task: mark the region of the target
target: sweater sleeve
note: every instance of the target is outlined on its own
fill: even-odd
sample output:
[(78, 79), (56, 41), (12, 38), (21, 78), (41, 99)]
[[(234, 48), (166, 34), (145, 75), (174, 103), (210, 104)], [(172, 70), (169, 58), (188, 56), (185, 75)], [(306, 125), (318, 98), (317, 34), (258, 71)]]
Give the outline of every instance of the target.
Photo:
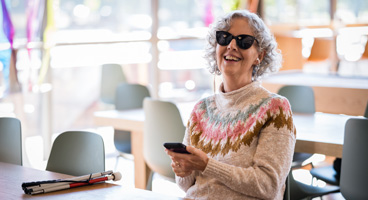
[(277, 115), (271, 115), (266, 122), (260, 132), (255, 154), (252, 161), (252, 165), (246, 168), (239, 167), (221, 162), (214, 159), (210, 159), (203, 173), (203, 175), (215, 178), (231, 189), (237, 191), (246, 195), (264, 199), (272, 199), (275, 197), (280, 195), (290, 168), (296, 139), (295, 134), (295, 128), (292, 121), (291, 110), (282, 110), (281, 108)]

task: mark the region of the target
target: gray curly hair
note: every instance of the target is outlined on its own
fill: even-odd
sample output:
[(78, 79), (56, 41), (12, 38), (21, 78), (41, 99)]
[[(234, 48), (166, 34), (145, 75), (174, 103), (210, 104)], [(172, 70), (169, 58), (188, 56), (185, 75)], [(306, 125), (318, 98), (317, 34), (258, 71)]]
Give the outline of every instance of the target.
[(264, 57), (261, 63), (257, 66), (253, 66), (253, 80), (257, 80), (267, 74), (273, 73), (278, 71), (281, 66), (282, 58), (280, 50), (277, 49), (277, 44), (273, 36), (268, 28), (264, 23), (262, 19), (257, 15), (246, 10), (237, 10), (229, 13), (218, 19), (215, 23), (211, 24), (209, 32), (206, 38), (207, 42), (207, 45), (205, 49), (205, 57), (209, 64), (209, 70), (211, 74), (222, 75), (218, 67), (216, 60), (216, 31), (226, 31), (230, 29), (232, 19), (237, 18), (243, 18), (247, 19), (251, 29), (258, 42), (257, 49), (258, 53), (259, 52), (265, 51)]

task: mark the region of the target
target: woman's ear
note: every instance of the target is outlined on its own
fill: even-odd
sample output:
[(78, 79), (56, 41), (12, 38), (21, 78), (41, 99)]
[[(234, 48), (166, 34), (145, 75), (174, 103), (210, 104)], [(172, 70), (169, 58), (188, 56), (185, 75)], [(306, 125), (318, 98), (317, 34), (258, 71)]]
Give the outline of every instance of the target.
[(256, 59), (253, 64), (255, 66), (259, 65), (262, 61), (265, 53), (264, 51), (263, 51), (259, 53), (257, 58)]
[(258, 59), (259, 60), (258, 65), (262, 62), (265, 54), (265, 51), (262, 51), (258, 56), (257, 60)]

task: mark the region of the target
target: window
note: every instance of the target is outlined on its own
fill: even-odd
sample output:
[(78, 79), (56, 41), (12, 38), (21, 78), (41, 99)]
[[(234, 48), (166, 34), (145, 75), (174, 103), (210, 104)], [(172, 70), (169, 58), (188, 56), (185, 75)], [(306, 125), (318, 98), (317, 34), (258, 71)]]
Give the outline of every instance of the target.
[(346, 24), (353, 24), (357, 23), (359, 24), (368, 23), (368, 2), (364, 0), (337, 0), (337, 4), (336, 19), (337, 20), (341, 23)]
[(265, 18), (267, 22), (271, 25), (276, 24), (296, 24), (304, 26), (309, 25), (329, 25), (330, 21), (330, 16), (329, 12), (330, 4), (330, 0), (266, 0), (264, 6), (265, 4)]

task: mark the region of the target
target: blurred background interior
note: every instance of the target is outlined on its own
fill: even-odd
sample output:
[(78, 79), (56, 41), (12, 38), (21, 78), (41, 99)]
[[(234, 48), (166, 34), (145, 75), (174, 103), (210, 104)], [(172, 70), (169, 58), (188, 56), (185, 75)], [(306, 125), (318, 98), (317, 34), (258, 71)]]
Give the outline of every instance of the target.
[[(245, 8), (258, 13), (265, 21), (275, 36), (284, 57), (282, 72), (291, 71), (299, 71), (313, 76), (328, 75), (368, 80), (368, 1), (364, 0), (260, 0), (253, 1), (225, 0), (37, 0), (4, 0), (12, 26), (8, 22), (3, 8), (1, 14), (3, 26), (8, 25), (7, 31), (1, 31), (0, 40), (0, 116), (14, 116), (21, 119), (25, 159), (22, 165), (43, 169), (49, 152), (44, 140), (52, 140), (63, 131), (79, 129), (94, 129), (104, 136), (106, 144), (106, 151), (112, 157), (110, 166), (114, 167), (116, 152), (112, 139), (113, 129), (109, 127), (95, 127), (92, 112), (115, 108), (112, 103), (101, 99), (101, 87), (105, 82), (101, 80), (103, 64), (118, 64), (123, 71), (127, 82), (140, 84), (148, 86), (153, 97), (174, 102), (192, 102), (214, 93), (213, 76), (208, 72), (206, 63), (202, 56), (209, 24), (218, 16), (231, 10)], [(9, 41), (11, 27), (14, 31), (13, 43)]]

